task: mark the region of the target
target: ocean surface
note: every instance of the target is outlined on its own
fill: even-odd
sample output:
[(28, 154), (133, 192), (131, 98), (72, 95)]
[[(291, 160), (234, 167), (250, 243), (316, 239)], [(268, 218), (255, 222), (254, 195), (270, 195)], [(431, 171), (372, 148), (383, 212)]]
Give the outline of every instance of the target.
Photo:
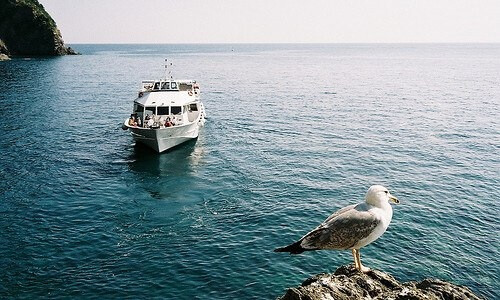
[[(351, 251), (318, 251), (296, 256), (271, 252), (274, 248), (292, 243), (343, 206), (363, 201), (365, 192), (372, 183), (386, 185), (400, 200), (387, 233), (361, 251), (362, 261), (367, 266), (388, 272), (401, 281), (438, 278), (470, 287), (476, 293), (488, 299), (500, 299), (500, 44), (454, 44), (222, 45), (189, 45), (70, 45), (83, 55), (59, 57), (17, 58), (0, 64), (0, 298), (101, 299), (274, 299), (312, 275), (335, 271), (340, 265), (352, 263)], [(198, 139), (161, 155), (139, 145), (119, 126), (131, 111), (141, 80), (163, 77), (164, 58), (172, 59), (174, 78), (198, 80), (209, 118)]]

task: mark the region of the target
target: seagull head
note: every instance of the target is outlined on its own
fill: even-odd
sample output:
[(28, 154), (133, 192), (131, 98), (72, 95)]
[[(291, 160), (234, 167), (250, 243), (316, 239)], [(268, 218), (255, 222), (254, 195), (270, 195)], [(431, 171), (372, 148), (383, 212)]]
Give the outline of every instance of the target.
[(379, 185), (374, 185), (369, 188), (365, 198), (366, 203), (367, 203), (374, 206), (381, 207), (386, 204), (386, 203), (391, 202), (398, 204), (400, 203), (400, 201), (388, 191), (388, 189), (383, 186)]

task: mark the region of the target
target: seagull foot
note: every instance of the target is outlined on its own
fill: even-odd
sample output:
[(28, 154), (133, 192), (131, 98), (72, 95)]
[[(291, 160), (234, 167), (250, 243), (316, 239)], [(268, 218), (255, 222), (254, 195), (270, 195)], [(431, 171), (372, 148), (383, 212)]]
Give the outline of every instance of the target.
[(371, 271), (371, 269), (367, 267), (361, 265), (360, 268), (358, 268), (359, 271), (363, 273), (367, 273), (367, 272)]

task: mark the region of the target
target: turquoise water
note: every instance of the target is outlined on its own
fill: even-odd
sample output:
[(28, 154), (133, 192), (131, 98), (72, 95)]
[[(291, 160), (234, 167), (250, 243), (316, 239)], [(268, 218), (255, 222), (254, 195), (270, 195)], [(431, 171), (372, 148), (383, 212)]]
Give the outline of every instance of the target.
[[(389, 272), (402, 281), (433, 277), (469, 286), (473, 291), (489, 299), (499, 299), (500, 263), (499, 181), (500, 175), (500, 45), (434, 45), (71, 45), (84, 55), (53, 58), (15, 59), (0, 64), (1, 137), (0, 188), (0, 298), (56, 298), (273, 299), (313, 274), (334, 271), (338, 266), (352, 262), (350, 251), (322, 251), (295, 256), (271, 252), (274, 248), (293, 242), (342, 206), (362, 201), (368, 186), (383, 183), (403, 202), (394, 208), (394, 218), (386, 234), (360, 252), (365, 265)], [(209, 118), (198, 139), (161, 156), (133, 143), (132, 137), (119, 126), (129, 113), (141, 80), (161, 77), (163, 58), (173, 59), (175, 77), (198, 79)]]

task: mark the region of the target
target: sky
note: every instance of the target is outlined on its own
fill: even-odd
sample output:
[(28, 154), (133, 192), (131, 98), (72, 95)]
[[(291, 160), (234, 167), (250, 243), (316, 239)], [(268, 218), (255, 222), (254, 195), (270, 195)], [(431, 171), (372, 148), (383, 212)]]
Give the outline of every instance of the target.
[(39, 0), (56, 22), (65, 42), (70, 44), (85, 43), (413, 43), (459, 42), (463, 43), (486, 42), (500, 42), (500, 0), (292, 0), (142, 0)]

